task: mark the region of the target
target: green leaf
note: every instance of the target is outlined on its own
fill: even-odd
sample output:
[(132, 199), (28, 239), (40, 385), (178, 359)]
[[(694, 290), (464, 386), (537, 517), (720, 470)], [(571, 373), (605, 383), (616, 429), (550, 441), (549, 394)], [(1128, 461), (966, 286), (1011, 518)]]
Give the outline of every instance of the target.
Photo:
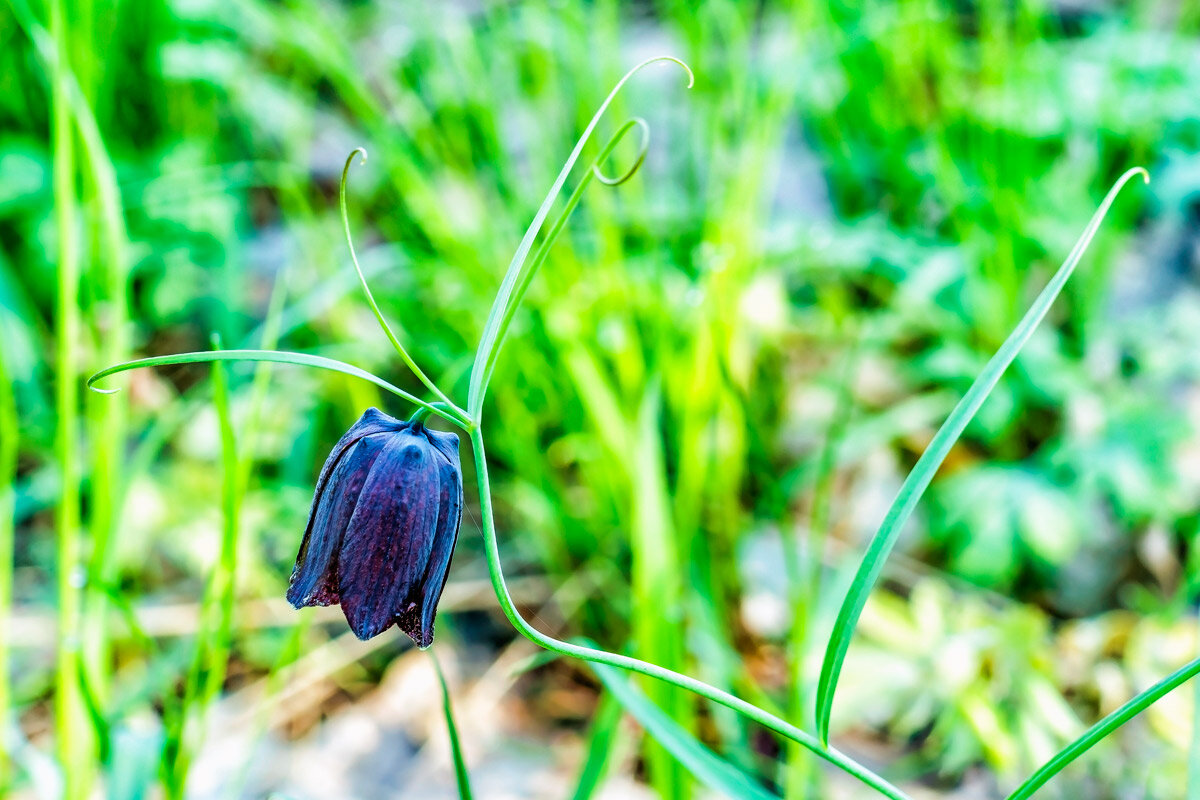
[(610, 693), (602, 696), (589, 731), (586, 752), (572, 800), (589, 800), (599, 787), (607, 772), (619, 730), (619, 724), (622, 717), (620, 705)]
[[(524, 265), (551, 207), (603, 114), (623, 86), (640, 70), (652, 63), (666, 61), (677, 64), (687, 72), (690, 88), (694, 81), (690, 68), (682, 61), (667, 55), (644, 60), (628, 71), (614, 87), (595, 113), (571, 152), (525, 233), (508, 267), (492, 307), (478, 346), (470, 378), (467, 410), (470, 417), (478, 423), (486, 388), (488, 367), (501, 345), (505, 328), (504, 320), (514, 302), (514, 293)], [(615, 179), (605, 179), (609, 184), (622, 182), (628, 175)]]
[[(572, 193), (531, 259), (522, 267), (518, 267), (514, 288), (497, 325), (497, 336), (483, 370), (479, 403), (490, 382), (500, 350), (512, 321), (529, 287), (582, 197), (584, 192), (594, 178), (609, 186), (617, 186), (631, 178), (644, 160), (648, 147), (648, 130), (645, 120), (634, 118), (625, 122), (612, 136), (596, 157)], [(633, 165), (623, 174), (616, 178), (604, 177), (599, 168), (609, 157), (626, 134), (636, 126), (642, 133), (639, 155)]]
[(636, 718), (645, 730), (699, 780), (711, 789), (738, 800), (779, 800), (776, 795), (768, 791), (752, 778), (707, 748), (690, 733), (680, 726), (630, 682), (622, 677), (617, 668), (597, 663), (589, 664), (608, 690), (626, 710)]
[(459, 797), (463, 800), (471, 800), (472, 796), (469, 777), (454, 716), (449, 688), (439, 662), (431, 649), (430, 654), (442, 693), (443, 706), (443, 713), (446, 721), (454, 766)]
[(108, 376), (133, 369), (171, 365), (223, 361), (261, 361), (300, 365), (337, 372), (366, 380), (395, 395), (433, 412), (457, 425), (463, 424), (449, 412), (424, 401), (367, 371), (349, 364), (332, 359), (303, 353), (281, 351), (238, 349), (186, 353), (139, 359), (108, 367), (92, 375), (87, 381), (87, 388), (102, 394), (112, 394), (118, 390), (98, 388), (95, 384)]
[(465, 415), (436, 385), (419, 367), (392, 331), (374, 297), (357, 256), (352, 237), (346, 199), (346, 190), (349, 171), (355, 157), (360, 155), (362, 164), (366, 162), (367, 154), (364, 148), (356, 148), (347, 158), (344, 165), (339, 186), (339, 208), (345, 238), (353, 266), (358, 278), (366, 300), (381, 329), (403, 361), (420, 381), (442, 402), (448, 406), (451, 413), (460, 418), (461, 422), (466, 422)]
[(820, 740), (827, 745), (833, 697), (840, 673), (857, 621), (891, 551), (916, 505), (949, 452), (1007, 368), (1016, 357), (1063, 288), (1090, 243), (1119, 192), (1132, 177), (1139, 174), (1148, 182), (1148, 175), (1143, 168), (1134, 168), (1123, 174), (1112, 187), (1062, 265), (1005, 342), (987, 364), (931, 441), (929, 446), (907, 477), (868, 547), (834, 624), (826, 650), (816, 694), (816, 723)]
[(1032, 797), (1034, 793), (1075, 759), (1168, 693), (1200, 673), (1200, 658), (1192, 661), (1146, 690), (1138, 694), (1119, 708), (1105, 717), (1090, 728), (1081, 736), (1058, 753), (1024, 782), (1009, 796), (1008, 800), (1023, 800)]

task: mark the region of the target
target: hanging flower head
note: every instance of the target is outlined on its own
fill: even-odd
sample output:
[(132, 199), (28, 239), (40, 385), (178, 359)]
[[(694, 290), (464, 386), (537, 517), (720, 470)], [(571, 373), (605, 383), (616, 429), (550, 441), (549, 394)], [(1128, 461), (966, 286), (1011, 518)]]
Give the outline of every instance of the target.
[(436, 606), (443, 590), (460, 526), (463, 497), (458, 435), (429, 429), (420, 421), (403, 422), (370, 407), (335, 445), (318, 478), (308, 522), (286, 596), (295, 608), (340, 603), (351, 628), (360, 639), (369, 639), (396, 623), (422, 649), (432, 644)]

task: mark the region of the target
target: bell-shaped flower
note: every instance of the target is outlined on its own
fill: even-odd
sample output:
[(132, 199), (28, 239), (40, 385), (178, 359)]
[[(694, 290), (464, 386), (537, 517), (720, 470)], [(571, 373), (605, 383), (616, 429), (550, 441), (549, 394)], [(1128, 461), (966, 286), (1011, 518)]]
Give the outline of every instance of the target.
[(424, 649), (432, 643), (436, 608), (445, 584), (460, 525), (463, 497), (458, 435), (429, 429), (421, 422), (403, 422), (370, 407), (337, 443), (320, 472), (305, 532), (286, 596), (295, 608), (340, 603), (350, 627), (360, 639), (369, 639), (395, 624)]

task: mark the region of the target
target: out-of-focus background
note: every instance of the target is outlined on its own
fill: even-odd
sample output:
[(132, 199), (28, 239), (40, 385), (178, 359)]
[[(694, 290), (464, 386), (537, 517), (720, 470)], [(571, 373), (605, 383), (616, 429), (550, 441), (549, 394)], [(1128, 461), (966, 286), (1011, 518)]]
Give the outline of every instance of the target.
[[(697, 72), (693, 90), (673, 65), (652, 66), (633, 80), (599, 128), (603, 138), (632, 114), (648, 120), (652, 143), (642, 172), (618, 189), (592, 185), (533, 286), (497, 368), (484, 414), (503, 556), (518, 602), (539, 627), (688, 672), (811, 728), (812, 690), (833, 616), (862, 551), (901, 481), (950, 409), (1062, 260), (1114, 178), (1138, 164), (1154, 176), (1125, 190), (1067, 290), (939, 471), (864, 614), (836, 697), (833, 743), (921, 798), (998, 798), (1088, 725), (1196, 654), (1200, 474), (1200, 6), (1193, 1), (637, 2), (444, 3), (311, 0), (9, 0), (0, 11), (0, 725), (0, 793), (19, 798), (429, 798), (458, 796), (432, 662), (395, 630), (360, 644), (335, 609), (292, 611), (282, 599), (320, 466), (333, 442), (370, 404), (403, 416), (410, 411), (360, 380), (288, 366), (175, 367), (114, 377), (115, 396), (84, 392), (86, 375), (127, 358), (225, 346), (299, 350), (347, 360), (419, 392), (377, 328), (352, 273), (336, 207), (341, 164), (355, 146), (371, 153), (349, 184), (350, 224), (376, 297), (420, 365), (458, 400), (494, 293), (520, 236), (595, 107), (629, 66), (650, 55), (676, 54)], [(713, 797), (627, 715), (583, 665), (545, 658), (510, 630), (489, 590), (469, 467), (466, 515), (436, 634), (477, 798)], [(1060, 775), (1040, 797), (1200, 798), (1195, 691), (1180, 688)], [(641, 687), (685, 730), (786, 798), (865, 797), (866, 790), (727, 711), (648, 683)], [(637, 155), (632, 138), (616, 151), (613, 172)]]

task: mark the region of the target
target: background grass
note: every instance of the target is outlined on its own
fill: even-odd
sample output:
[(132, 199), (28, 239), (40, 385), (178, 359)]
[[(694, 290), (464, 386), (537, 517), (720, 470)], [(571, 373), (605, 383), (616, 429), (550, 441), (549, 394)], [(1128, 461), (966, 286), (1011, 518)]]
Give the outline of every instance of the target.
[[(225, 403), (204, 366), (132, 374), (117, 397), (84, 396), (81, 377), (127, 356), (207, 349), (214, 332), (229, 346), (283, 347), (350, 360), (420, 394), (362, 302), (342, 239), (335, 192), (345, 156), (358, 145), (372, 153), (349, 183), (351, 222), (377, 300), (422, 369), (461, 403), (473, 352), (505, 264), (572, 143), (613, 81), (644, 55), (674, 53), (697, 71), (690, 93), (667, 68), (640, 74), (602, 127), (639, 114), (652, 130), (646, 166), (628, 185), (591, 188), (531, 289), (497, 365), (485, 414), (507, 570), (545, 582), (532, 607), (568, 632), (688, 673), (808, 724), (823, 645), (860, 552), (909, 466), (1062, 258), (1114, 177), (1140, 163), (1155, 181), (1118, 202), (1073, 282), (949, 457), (864, 614), (834, 704), (833, 742), (877, 759), (887, 776), (937, 789), (1009, 790), (1084, 727), (1196, 655), (1197, 378), (1200, 7), (1190, 3), (1066, 6), (1038, 3), (520, 3), (436, 8), (413, 2), (12, 3), (0, 10), (0, 472), (13, 497), (12, 598), (4, 597), (6, 787), (27, 796), (189, 794), (189, 755), (213, 740), (213, 709), (244, 685), (265, 679), (253, 723), (269, 728), (272, 703), (313, 653), (343, 653), (324, 667), (352, 702), (405, 646), (391, 635), (373, 655), (347, 649), (342, 622), (261, 605), (282, 596), (319, 465), (332, 442), (366, 406), (387, 401), (364, 383), (289, 367), (229, 370)], [(1178, 797), (1187, 781), (1194, 699), (1179, 691), (1056, 779), (1047, 796)], [(817, 766), (729, 713), (649, 682), (640, 687), (676, 725), (786, 797), (824, 797), (830, 788)], [(586, 742), (563, 757), (583, 798), (620, 768), (618, 717), (603, 700)], [(438, 646), (479, 646), (486, 665), (510, 635), (491, 603), (474, 612), (443, 612)], [(565, 679), (588, 699), (603, 692), (587, 670), (550, 663), (520, 685), (532, 708), (570, 732), (581, 720), (538, 697)], [(663, 797), (693, 797), (695, 779), (652, 735), (640, 749), (638, 776)], [(485, 575), (470, 512), (450, 580), (466, 584)], [(169, 633), (148, 623), (162, 607), (181, 609)], [(243, 792), (244, 763), (218, 789)], [(614, 173), (635, 157), (633, 140), (617, 151)]]

